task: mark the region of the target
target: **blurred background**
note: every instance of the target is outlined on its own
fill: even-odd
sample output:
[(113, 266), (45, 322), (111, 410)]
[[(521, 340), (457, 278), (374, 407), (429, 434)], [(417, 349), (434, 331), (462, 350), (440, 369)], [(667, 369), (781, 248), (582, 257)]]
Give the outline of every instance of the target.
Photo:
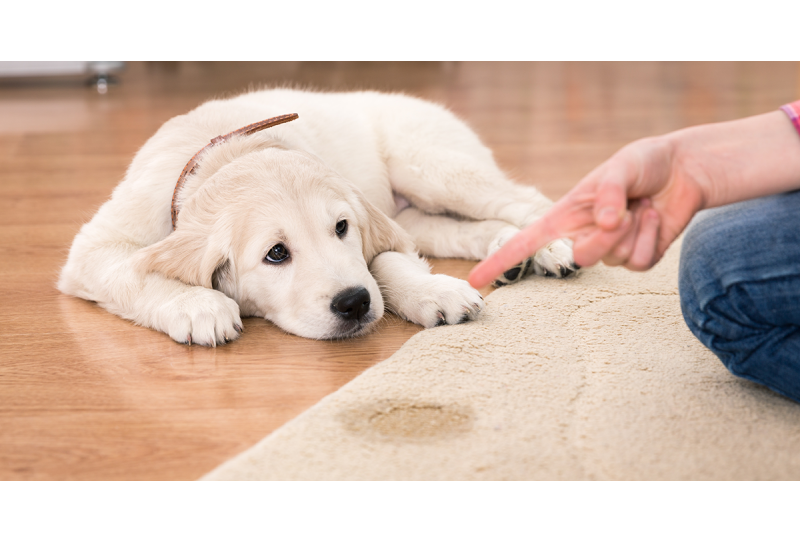
[[(630, 140), (705, 122), (716, 122), (764, 112), (796, 98), (800, 92), (800, 74), (796, 63), (678, 63), (660, 62), (606, 63), (554, 62), (532, 63), (498, 62), (264, 62), (0, 62), (0, 136), (7, 153), (12, 147), (23, 152), (28, 134), (69, 134), (62, 143), (127, 159), (168, 118), (185, 112), (211, 98), (228, 96), (251, 89), (276, 85), (319, 90), (347, 90), (370, 89), (404, 92), (442, 103), (464, 118), (496, 153), (498, 161), (515, 179), (535, 184), (552, 197), (556, 197), (598, 163)], [(119, 176), (108, 180), (114, 185)]]

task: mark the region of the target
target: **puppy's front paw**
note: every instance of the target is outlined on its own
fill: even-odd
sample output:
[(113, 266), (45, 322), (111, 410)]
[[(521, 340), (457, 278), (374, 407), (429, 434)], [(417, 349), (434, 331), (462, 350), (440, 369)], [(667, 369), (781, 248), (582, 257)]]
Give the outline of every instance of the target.
[(465, 281), (445, 275), (438, 274), (429, 276), (413, 295), (407, 297), (404, 301), (405, 306), (401, 308), (404, 318), (428, 328), (448, 324), (457, 324), (475, 319), (485, 306), (482, 296)]
[(200, 287), (194, 287), (172, 300), (164, 306), (165, 331), (175, 341), (187, 344), (200, 344), (206, 346), (217, 346), (236, 339), (242, 330), (242, 324), (238, 303), (218, 291)]
[(537, 275), (544, 276), (562, 278), (569, 276), (576, 272), (580, 267), (574, 262), (571, 244), (568, 240), (556, 240), (537, 252), (534, 256), (531, 271)]

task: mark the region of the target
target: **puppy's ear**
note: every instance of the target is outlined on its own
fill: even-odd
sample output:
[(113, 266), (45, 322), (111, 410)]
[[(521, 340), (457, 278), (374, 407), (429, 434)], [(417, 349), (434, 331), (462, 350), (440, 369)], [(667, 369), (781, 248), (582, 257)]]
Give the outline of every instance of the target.
[(235, 276), (230, 259), (225, 258), (215, 269), (212, 274), (212, 288), (221, 292), (232, 298), (235, 298), (235, 287), (236, 283)]
[(405, 253), (416, 253), (415, 246), (409, 234), (385, 214), (360, 194), (358, 194), (359, 204), (362, 211), (359, 221), (362, 239), (363, 253), (368, 265), (376, 255), (388, 251), (395, 251)]
[(227, 259), (221, 250), (214, 249), (209, 237), (191, 229), (179, 229), (161, 241), (140, 250), (137, 254), (137, 267), (144, 272), (156, 272), (170, 278), (179, 280), (187, 284), (209, 288), (215, 286), (214, 282), (215, 272), (219, 269), (226, 269)]

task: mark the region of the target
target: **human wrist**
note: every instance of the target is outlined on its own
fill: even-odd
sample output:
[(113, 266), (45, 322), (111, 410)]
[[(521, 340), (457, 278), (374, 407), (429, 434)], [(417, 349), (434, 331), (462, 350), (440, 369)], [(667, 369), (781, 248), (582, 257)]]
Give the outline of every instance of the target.
[(670, 175), (674, 184), (678, 184), (684, 187), (682, 191), (691, 193), (693, 197), (684, 204), (692, 204), (692, 211), (696, 212), (713, 206), (718, 197), (715, 192), (716, 180), (726, 172), (718, 170), (716, 162), (708, 162), (709, 149), (715, 145), (718, 135), (711, 125), (698, 125), (673, 132), (663, 135), (663, 145), (668, 149), (671, 171)]
[(790, 121), (800, 137), (800, 100), (786, 104), (780, 107), (780, 110), (784, 112), (787, 116)]

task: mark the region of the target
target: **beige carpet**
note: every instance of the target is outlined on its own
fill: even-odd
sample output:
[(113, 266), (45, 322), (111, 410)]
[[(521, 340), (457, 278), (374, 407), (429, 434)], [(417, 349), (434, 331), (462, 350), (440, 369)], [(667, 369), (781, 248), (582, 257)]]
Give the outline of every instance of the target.
[(484, 316), (475, 322), (423, 331), (409, 340), (401, 349), (257, 444), (203, 477), (210, 480), (542, 480), (703, 480), (800, 479), (800, 406), (766, 389), (730, 375), (716, 358), (693, 337), (682, 320), (677, 293), (677, 245), (655, 269), (643, 274), (600, 266), (582, 271), (578, 277), (561, 281), (534, 277), (490, 294)]

